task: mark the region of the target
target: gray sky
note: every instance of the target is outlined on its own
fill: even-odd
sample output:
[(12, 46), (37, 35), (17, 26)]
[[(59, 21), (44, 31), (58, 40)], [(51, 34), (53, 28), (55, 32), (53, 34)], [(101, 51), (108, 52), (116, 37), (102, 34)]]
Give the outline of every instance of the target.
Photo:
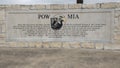
[[(76, 0), (0, 0), (0, 4), (69, 4), (67, 3), (71, 4), (75, 4), (76, 2)], [(86, 4), (97, 3), (110, 2), (120, 2), (120, 0), (84, 0), (85, 5)]]
[(73, 4), (71, 3), (76, 3), (76, 0), (0, 0), (0, 4), (54, 4), (52, 3), (57, 4), (64, 4), (68, 3)]
[(99, 3), (112, 2), (120, 2), (120, 0), (84, 0), (84, 3), (89, 3), (87, 4), (95, 3)]

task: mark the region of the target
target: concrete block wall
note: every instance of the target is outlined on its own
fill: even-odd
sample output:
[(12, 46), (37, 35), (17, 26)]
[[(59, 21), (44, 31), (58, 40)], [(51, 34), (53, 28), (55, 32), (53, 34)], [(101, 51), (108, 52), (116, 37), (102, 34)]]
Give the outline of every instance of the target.
[[(68, 4), (64, 5), (60, 4), (59, 5), (55, 4), (51, 5), (0, 5), (0, 47), (24, 47), (28, 48), (26, 47), (35, 48), (79, 48), (94, 49), (120, 49), (120, 3), (101, 3), (99, 4)], [(96, 42), (97, 43), (93, 42), (95, 43), (91, 42), (7, 42), (6, 39), (6, 25), (5, 27), (6, 23), (5, 24), (6, 20), (6, 11), (11, 10), (28, 10), (26, 11), (33, 10), (60, 10), (63, 9), (67, 9), (65, 10), (70, 9), (110, 9), (114, 10), (114, 19), (113, 28), (114, 26), (113, 33), (113, 38), (112, 36), (113, 42), (109, 43), (98, 43)]]

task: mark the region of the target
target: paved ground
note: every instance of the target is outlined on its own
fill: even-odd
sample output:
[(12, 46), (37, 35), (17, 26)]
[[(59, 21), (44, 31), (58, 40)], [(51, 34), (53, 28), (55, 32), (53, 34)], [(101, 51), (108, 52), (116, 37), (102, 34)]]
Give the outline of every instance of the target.
[(47, 49), (31, 48), (0, 48), (0, 68), (120, 68), (120, 52), (118, 51), (114, 51), (108, 50), (104, 51), (100, 50), (92, 50), (76, 49)]

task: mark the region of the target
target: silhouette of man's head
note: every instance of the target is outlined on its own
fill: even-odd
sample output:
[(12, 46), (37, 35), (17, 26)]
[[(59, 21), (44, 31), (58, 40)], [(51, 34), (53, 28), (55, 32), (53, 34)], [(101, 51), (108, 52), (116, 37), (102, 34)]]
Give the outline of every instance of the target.
[(57, 30), (61, 29), (61, 28), (63, 25), (64, 20), (64, 16), (60, 16), (52, 18), (51, 19), (51, 28), (55, 30)]
[(83, 4), (83, 0), (77, 0), (77, 3)]

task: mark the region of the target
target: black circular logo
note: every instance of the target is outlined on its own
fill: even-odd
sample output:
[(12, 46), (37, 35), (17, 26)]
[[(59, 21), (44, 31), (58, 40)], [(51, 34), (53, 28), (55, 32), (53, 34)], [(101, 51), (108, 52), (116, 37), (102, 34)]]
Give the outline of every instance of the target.
[(64, 20), (65, 17), (63, 16), (58, 16), (60, 17), (55, 17), (51, 18), (51, 28), (54, 30), (58, 30), (62, 28)]

